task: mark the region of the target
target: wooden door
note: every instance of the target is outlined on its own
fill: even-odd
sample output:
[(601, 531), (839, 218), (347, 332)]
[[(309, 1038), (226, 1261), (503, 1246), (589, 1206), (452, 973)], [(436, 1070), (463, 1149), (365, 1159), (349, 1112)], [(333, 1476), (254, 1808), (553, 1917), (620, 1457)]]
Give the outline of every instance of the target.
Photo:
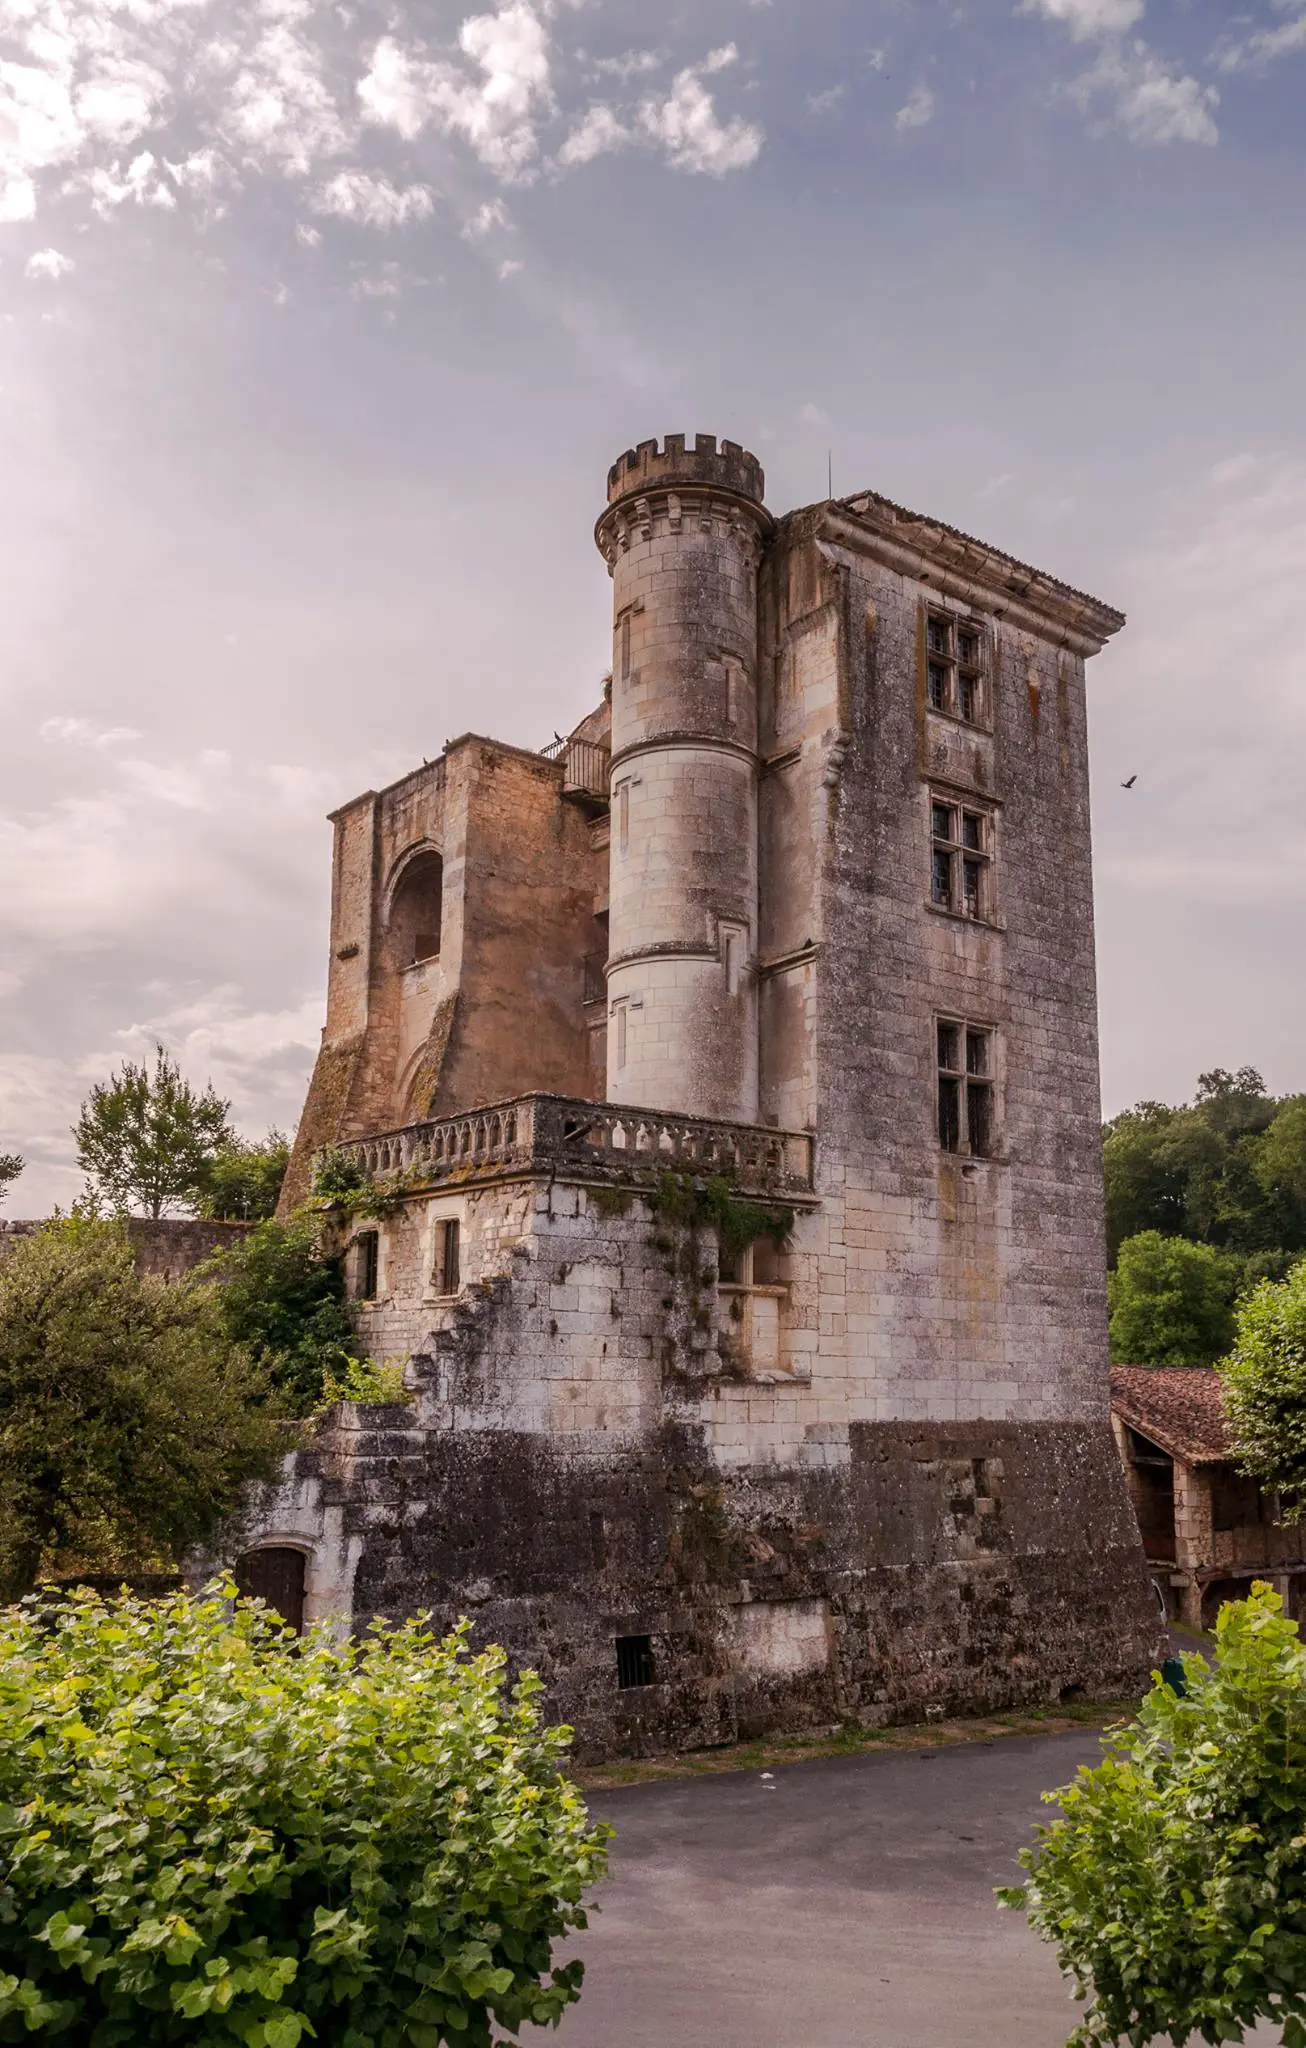
[(305, 1588), (305, 1557), (301, 1551), (288, 1547), (268, 1547), (248, 1552), (238, 1560), (234, 1575), (239, 1592), (246, 1597), (261, 1599), (298, 1633), (303, 1631)]

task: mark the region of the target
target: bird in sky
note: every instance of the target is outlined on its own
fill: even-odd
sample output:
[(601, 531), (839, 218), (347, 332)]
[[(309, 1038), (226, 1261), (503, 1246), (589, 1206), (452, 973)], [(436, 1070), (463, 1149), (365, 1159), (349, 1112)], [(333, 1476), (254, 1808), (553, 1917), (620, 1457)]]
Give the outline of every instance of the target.
[(1137, 774), (1134, 774), (1126, 781), (1121, 784), (1121, 787), (1126, 790), (1132, 789), (1137, 780)]

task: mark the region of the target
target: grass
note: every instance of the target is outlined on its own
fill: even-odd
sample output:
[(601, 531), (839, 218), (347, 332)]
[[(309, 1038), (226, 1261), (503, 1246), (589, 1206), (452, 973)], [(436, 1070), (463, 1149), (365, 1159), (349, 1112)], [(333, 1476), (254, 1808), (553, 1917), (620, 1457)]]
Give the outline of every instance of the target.
[(1082, 1727), (1101, 1728), (1134, 1715), (1136, 1699), (1078, 1702), (1005, 1711), (995, 1714), (868, 1730), (854, 1724), (714, 1749), (643, 1760), (627, 1760), (573, 1768), (571, 1775), (586, 1790), (752, 1770), (827, 1758), (935, 1749), (1015, 1737), (1065, 1733)]

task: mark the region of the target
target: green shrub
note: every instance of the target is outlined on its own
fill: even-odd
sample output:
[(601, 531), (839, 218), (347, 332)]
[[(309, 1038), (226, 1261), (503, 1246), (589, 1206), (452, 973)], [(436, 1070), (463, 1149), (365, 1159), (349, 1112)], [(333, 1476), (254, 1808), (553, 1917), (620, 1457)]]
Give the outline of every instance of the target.
[(403, 1363), (377, 1361), (349, 1356), (338, 1366), (329, 1367), (323, 1380), (322, 1408), (340, 1402), (367, 1404), (410, 1404), (415, 1398), (413, 1391), (405, 1386)]
[(1239, 1469), (1279, 1494), (1279, 1512), (1285, 1521), (1299, 1521), (1306, 1512), (1306, 1261), (1301, 1261), (1282, 1282), (1264, 1281), (1238, 1307), (1233, 1348), (1221, 1367), (1225, 1405)]
[(1219, 1614), (1215, 1663), (1185, 1655), (1185, 1697), (1158, 1680), (1133, 1723), (1108, 1734), (1106, 1760), (1048, 1797), (1062, 1813), (1021, 1856), (1030, 1882), (998, 1893), (1002, 1904), (1023, 1907), (1090, 2005), (1071, 2048), (1110, 2042), (1236, 2042), (1262, 2017), (1280, 2024), (1286, 2048), (1306, 2048), (1306, 1653), (1276, 1594), (1258, 1583), (1247, 1601), (1226, 1604)]
[(321, 1220), (300, 1215), (287, 1224), (267, 1219), (195, 1271), (194, 1282), (203, 1287), (216, 1280), (216, 1312), (232, 1341), (241, 1345), (261, 1367), (288, 1407), (300, 1416), (310, 1414), (321, 1405), (327, 1373), (342, 1370), (357, 1341), (347, 1306), (340, 1260), (326, 1251)]
[(469, 1656), (462, 1630), (438, 1643), (422, 1619), (340, 1644), (322, 1630), (297, 1639), (226, 1582), (158, 1604), (80, 1594), (52, 1613), (30, 1600), (0, 1619), (0, 2041), (38, 2039), (54, 2048), (142, 2048), (196, 2042), (291, 2048), (304, 2037), (338, 2048), (487, 2048), (494, 2028), (553, 2023), (580, 1994), (581, 1963), (550, 1969), (552, 1942), (586, 1923), (580, 1899), (603, 1870), (605, 1829), (592, 1827), (578, 1792), (560, 1773), (569, 1731), (540, 1726), (537, 1679), (528, 1674), (506, 1693), (502, 1651)]
[(120, 1225), (78, 1217), (58, 1220), (13, 1245), (0, 1263), (0, 1596), (26, 1592), (43, 1576), (168, 1569), (238, 1507), (249, 1480), (271, 1477), (293, 1440), (278, 1421), (266, 1380), (221, 1321), (211, 1290), (173, 1287), (137, 1272), (130, 1242)]
[(1118, 1363), (1154, 1366), (1210, 1365), (1227, 1351), (1235, 1330), (1232, 1305), (1238, 1281), (1238, 1263), (1207, 1245), (1149, 1230), (1126, 1240), (1120, 1248), (1116, 1270), (1108, 1277), (1111, 1357)]

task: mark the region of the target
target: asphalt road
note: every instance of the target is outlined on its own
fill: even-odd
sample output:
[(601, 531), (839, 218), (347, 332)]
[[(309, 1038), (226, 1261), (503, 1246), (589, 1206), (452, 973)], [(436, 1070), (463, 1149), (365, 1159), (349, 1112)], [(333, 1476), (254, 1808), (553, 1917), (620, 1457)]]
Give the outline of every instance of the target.
[[(587, 1963), (585, 1995), (555, 2036), (567, 2048), (1062, 2048), (1077, 2012), (1048, 1950), (1017, 1915), (996, 1910), (992, 1887), (1020, 1878), (1014, 1855), (1042, 1811), (1039, 1796), (1101, 1753), (1092, 1732), (780, 1766), (770, 1779), (755, 1771), (592, 1793), (591, 1810), (618, 1830), (600, 1910), (574, 1945)], [(1264, 2029), (1248, 2040), (1277, 2041), (1277, 2032)]]

